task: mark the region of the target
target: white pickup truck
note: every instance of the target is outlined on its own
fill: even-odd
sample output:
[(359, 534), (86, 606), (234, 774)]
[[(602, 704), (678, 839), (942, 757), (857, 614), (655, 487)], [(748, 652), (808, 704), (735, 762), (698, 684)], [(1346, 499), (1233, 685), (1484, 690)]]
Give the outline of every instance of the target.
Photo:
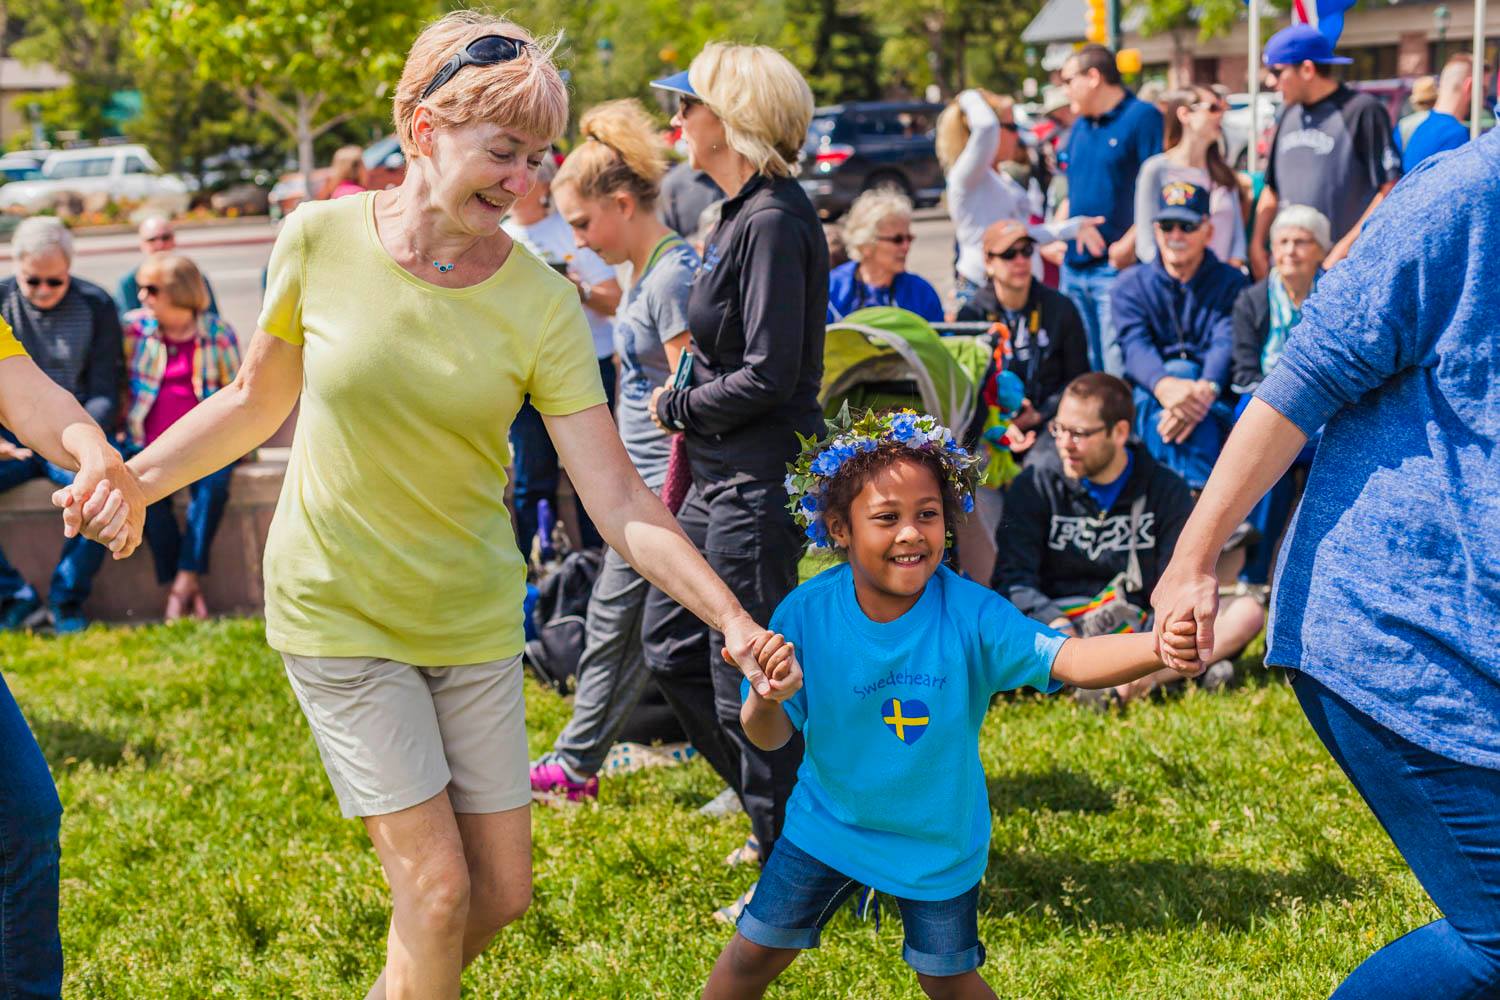
[(143, 145), (116, 145), (57, 151), (48, 155), (42, 165), (40, 178), (9, 183), (0, 188), (0, 210), (18, 208), (29, 212), (44, 207), (56, 192), (73, 192), (84, 196), (102, 192), (117, 200), (150, 201), (171, 213), (185, 211), (189, 201), (188, 187), (181, 178), (163, 172)]

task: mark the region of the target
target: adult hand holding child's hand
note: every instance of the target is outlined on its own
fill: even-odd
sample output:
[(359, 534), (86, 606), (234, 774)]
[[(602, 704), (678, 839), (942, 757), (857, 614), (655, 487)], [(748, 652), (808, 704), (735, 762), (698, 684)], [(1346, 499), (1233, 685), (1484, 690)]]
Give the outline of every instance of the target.
[(802, 671), (796, 658), (794, 645), (778, 633), (767, 633), (766, 637), (757, 641), (757, 659), (770, 682), (771, 692), (762, 696), (774, 701), (786, 701), (802, 687)]

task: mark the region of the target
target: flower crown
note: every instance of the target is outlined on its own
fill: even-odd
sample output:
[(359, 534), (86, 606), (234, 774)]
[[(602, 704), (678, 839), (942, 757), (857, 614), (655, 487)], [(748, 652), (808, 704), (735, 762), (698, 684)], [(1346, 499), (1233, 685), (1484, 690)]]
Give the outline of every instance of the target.
[(847, 461), (859, 454), (873, 451), (884, 444), (897, 444), (936, 456), (944, 467), (946, 479), (959, 496), (965, 514), (974, 510), (974, 492), (978, 484), (977, 457), (958, 445), (951, 431), (931, 416), (908, 409), (883, 413), (870, 410), (852, 418), (846, 401), (837, 418), (827, 421), (827, 436), (821, 439), (798, 436), (802, 447), (796, 462), (789, 463), (785, 484), (794, 517), (814, 547), (832, 548), (832, 541), (826, 527), (826, 492)]

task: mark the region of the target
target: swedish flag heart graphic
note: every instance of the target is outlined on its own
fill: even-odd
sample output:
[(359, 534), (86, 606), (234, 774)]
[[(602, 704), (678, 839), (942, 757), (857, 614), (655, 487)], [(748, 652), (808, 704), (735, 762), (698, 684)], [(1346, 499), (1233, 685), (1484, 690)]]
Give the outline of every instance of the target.
[(926, 732), (930, 719), (928, 707), (920, 700), (886, 699), (882, 707), (882, 719), (887, 728), (892, 732), (904, 743), (908, 745), (914, 744)]

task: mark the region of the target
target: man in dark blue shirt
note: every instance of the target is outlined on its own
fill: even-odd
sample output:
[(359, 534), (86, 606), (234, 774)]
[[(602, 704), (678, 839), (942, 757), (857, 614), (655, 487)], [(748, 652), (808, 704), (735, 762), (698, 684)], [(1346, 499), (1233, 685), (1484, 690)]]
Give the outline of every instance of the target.
[(1473, 72), (1473, 57), (1467, 53), (1459, 53), (1450, 58), (1444, 67), (1439, 80), (1439, 96), (1431, 112), (1412, 134), (1403, 149), (1403, 172), (1410, 172), (1424, 159), (1439, 152), (1456, 148), (1469, 141), (1470, 131), (1464, 120), (1470, 107)]
[(1114, 52), (1100, 45), (1087, 45), (1071, 56), (1063, 66), (1062, 76), (1076, 119), (1065, 152), (1069, 197), (1069, 214), (1103, 217), (1099, 231), (1110, 245), (1106, 256), (1094, 256), (1076, 246), (1069, 247), (1062, 271), (1061, 290), (1073, 300), (1085, 322), (1092, 368), (1122, 375), (1123, 362), (1111, 316), (1110, 293), (1119, 271), (1135, 261), (1134, 206), (1136, 180), (1142, 163), (1162, 149), (1163, 117), (1154, 106), (1139, 100), (1123, 86)]
[(1212, 237), (1209, 191), (1190, 182), (1177, 181), (1162, 188), (1154, 229), (1159, 252), (1155, 262), (1132, 269), (1120, 278), (1112, 298), (1126, 374), (1136, 393), (1136, 431), (1150, 455), (1183, 477), (1194, 490), (1202, 490), (1221, 450), (1231, 417), (1226, 390), (1233, 345), (1232, 309), (1247, 280), (1238, 270), (1218, 260), (1207, 246)]

